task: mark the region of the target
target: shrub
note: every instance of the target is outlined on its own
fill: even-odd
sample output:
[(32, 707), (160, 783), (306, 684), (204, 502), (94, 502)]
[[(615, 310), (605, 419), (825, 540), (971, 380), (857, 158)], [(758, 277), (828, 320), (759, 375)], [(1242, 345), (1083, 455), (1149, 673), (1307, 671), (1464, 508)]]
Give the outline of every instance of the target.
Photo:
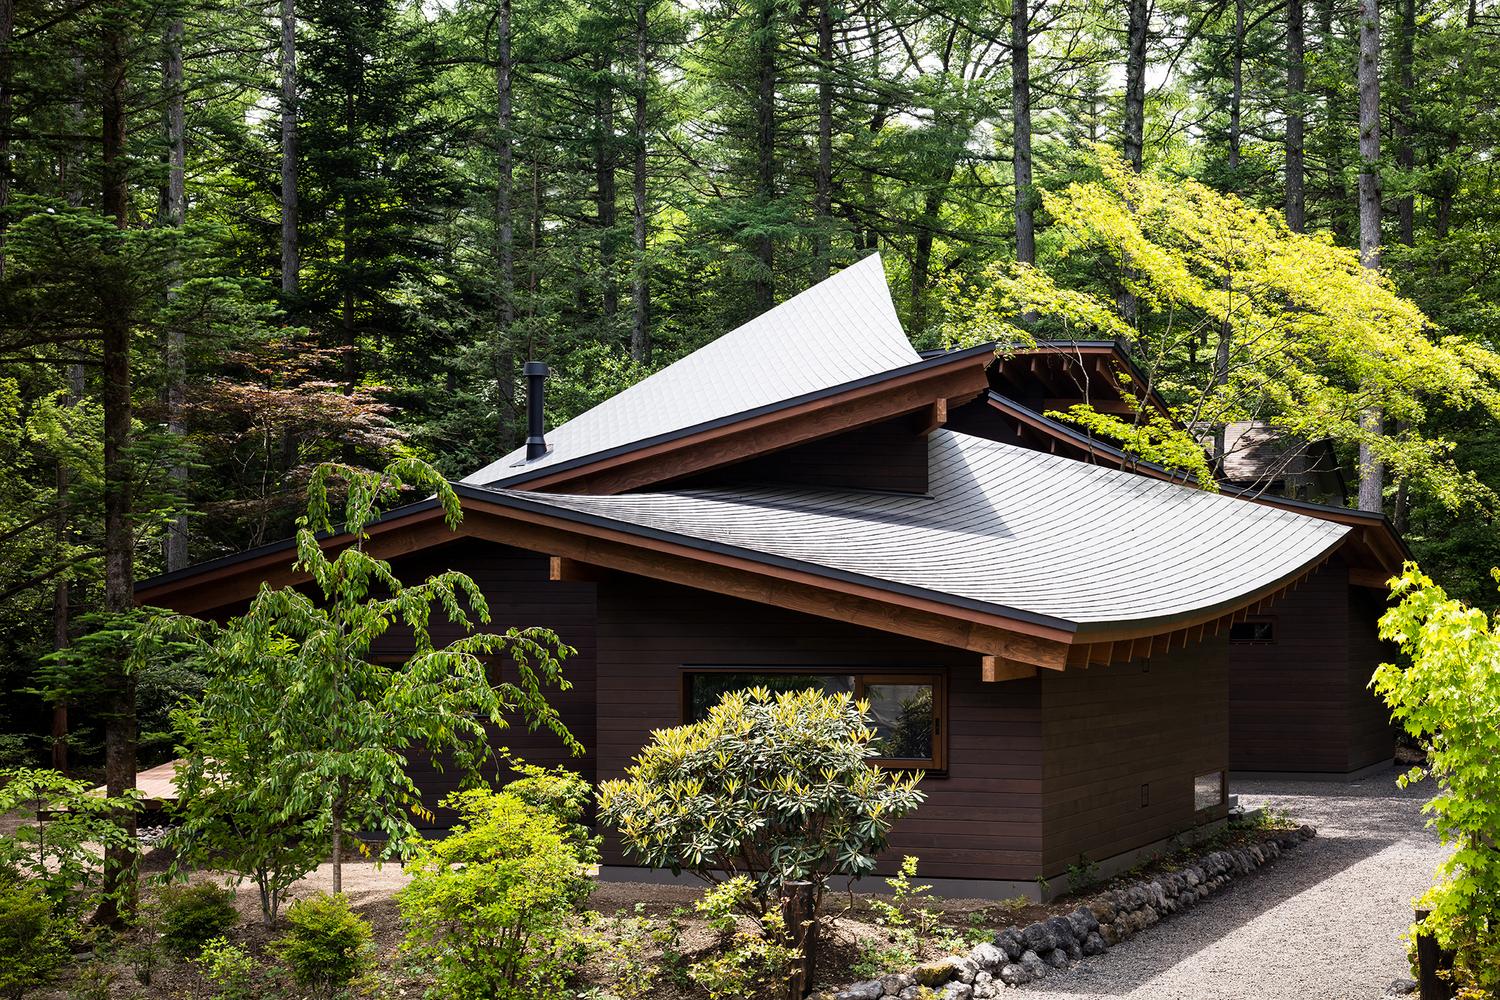
[[(130, 798), (95, 797), (88, 782), (70, 779), (56, 771), (16, 768), (0, 771), (0, 815), (17, 813), (30, 821), (21, 823), (12, 834), (0, 836), (0, 876), (37, 883), (45, 890), (59, 914), (92, 911), (104, 898), (101, 862), (105, 848), (138, 851), (136, 841), (127, 835), (117, 820), (119, 812), (136, 807)], [(132, 889), (135, 881), (129, 878), (126, 882)]]
[(0, 957), (0, 996), (19, 999), (30, 989), (42, 986), (52, 978), (67, 959), (66, 934), (55, 915), (53, 905), (39, 884), (23, 884), (7, 881), (0, 884)]
[(1439, 790), (1425, 807), (1443, 843), (1454, 850), (1437, 870), (1438, 881), (1417, 904), (1431, 911), (1421, 928), (1455, 953), (1454, 982), (1463, 996), (1500, 996), (1500, 851), (1496, 851), (1496, 804), (1500, 799), (1500, 729), (1494, 721), (1500, 717), (1500, 628), (1483, 612), (1454, 600), (1410, 563), (1392, 591), (1401, 602), (1380, 619), (1381, 638), (1396, 642), (1410, 661), (1405, 667), (1383, 663), (1375, 673), (1371, 686), (1386, 700), (1396, 718), (1427, 750), (1427, 765), (1415, 767), (1400, 779), (1402, 786), (1427, 776), (1434, 777)]
[(517, 758), (510, 758), (510, 767), (519, 777), (507, 783), (503, 790), (535, 809), (548, 814), (558, 820), (567, 836), (578, 846), (580, 855), (586, 860), (598, 861), (598, 839), (593, 836), (582, 820), (593, 791), (591, 784), (575, 772), (561, 767), (548, 769), (526, 763)]
[(741, 898), (746, 913), (759, 919), (777, 898), (783, 884), (799, 879), (814, 882), (814, 909), (820, 909), (828, 880), (837, 873), (857, 877), (870, 874), (895, 822), (918, 806), (924, 797), (917, 787), (921, 773), (902, 774), (872, 767), (874, 731), (865, 721), (866, 706), (846, 694), (830, 695), (814, 690), (772, 693), (762, 688), (726, 694), (703, 721), (657, 732), (628, 769), (628, 778), (603, 783), (600, 789), (600, 818), (620, 830), (627, 850), (646, 865), (688, 871), (712, 884), (743, 874), (755, 880), (755, 891)]
[(736, 913), (746, 908), (756, 891), (755, 885), (748, 877), (738, 876), (712, 887), (694, 906), (719, 937), (718, 948), (713, 954), (692, 964), (687, 973), (713, 1000), (724, 998), (767, 997), (783, 993), (794, 962), (801, 956), (799, 951), (783, 943), (788, 936), (780, 911), (770, 910), (760, 917), (756, 931), (742, 929)]
[(161, 891), (160, 910), (160, 932), (162, 943), (172, 952), (183, 958), (195, 957), (208, 940), (222, 936), (235, 925), (239, 917), (234, 905), (235, 893), (208, 881), (184, 886), (167, 886)]
[(195, 961), (202, 975), (215, 986), (217, 1000), (247, 1000), (253, 995), (252, 982), (254, 959), (246, 950), (230, 943), (224, 937), (216, 937), (205, 943), (199, 956)]
[(419, 843), (406, 868), (413, 878), (397, 897), (407, 929), (406, 951), (433, 963), (437, 983), (430, 995), (457, 998), (540, 998), (559, 994), (566, 969), (567, 923), (590, 890), (589, 868), (568, 828), (556, 817), (507, 792), (475, 790), (453, 796), (447, 801), (461, 812), (461, 821), (444, 840)]
[(347, 898), (341, 894), (320, 894), (292, 904), (287, 911), (288, 932), (271, 945), (272, 952), (286, 963), (295, 981), (332, 997), (355, 981), (370, 966), (373, 937), (371, 924), (350, 909)]

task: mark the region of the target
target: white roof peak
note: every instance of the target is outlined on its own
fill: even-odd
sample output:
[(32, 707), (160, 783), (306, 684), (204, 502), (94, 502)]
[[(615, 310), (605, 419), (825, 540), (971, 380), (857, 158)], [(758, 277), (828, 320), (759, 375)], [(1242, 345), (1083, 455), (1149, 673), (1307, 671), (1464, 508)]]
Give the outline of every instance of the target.
[(878, 253), (870, 255), (737, 328), (547, 433), (548, 453), (528, 463), (522, 447), (462, 480), (470, 485), (503, 485), (518, 475), (561, 464), (914, 364), (922, 360), (909, 342), (897, 316)]

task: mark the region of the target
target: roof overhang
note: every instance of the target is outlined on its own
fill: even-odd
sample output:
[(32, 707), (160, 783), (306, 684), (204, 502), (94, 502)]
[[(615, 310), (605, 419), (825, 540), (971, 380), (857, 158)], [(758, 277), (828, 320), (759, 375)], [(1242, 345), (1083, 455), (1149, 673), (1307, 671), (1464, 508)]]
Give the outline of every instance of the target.
[[(1357, 586), (1387, 589), (1387, 580), (1401, 572), (1402, 565), (1413, 557), (1403, 538), (1383, 513), (1330, 506), (1279, 496), (1222, 483), (1219, 491), (1225, 495), (1346, 525), (1353, 530), (1344, 545), (1346, 559), (1350, 564), (1350, 581)], [(1070, 449), (1098, 463), (1163, 480), (1196, 487), (1193, 478), (1132, 456), (1115, 446), (1035, 411), (992, 391), (987, 396), (987, 404), (1015, 423), (1019, 431), (1031, 433), (1055, 445), (1051, 450)]]
[(940, 405), (972, 399), (989, 388), (985, 369), (993, 355), (993, 346), (988, 344), (946, 354), (823, 390), (569, 461), (546, 465), (529, 472), (523, 466), (492, 484), (510, 489), (610, 495), (662, 484), (754, 457)]
[[(552, 506), (521, 494), (457, 485), (465, 517), (456, 531), (448, 529), (439, 506), (430, 500), (394, 512), (368, 528), (367, 551), (386, 560), (436, 545), (472, 538), (550, 555), (556, 576), (581, 569), (627, 573), (869, 627), (982, 654), (1008, 677), (1020, 670), (1076, 668), (1169, 651), (1215, 633), (1281, 595), (1319, 567), (1333, 549), (1287, 575), (1233, 600), (1186, 614), (1131, 622), (1078, 623), (993, 605), (765, 553)], [(136, 592), (137, 603), (163, 605), (188, 614), (218, 611), (248, 600), (264, 582), (276, 587), (306, 582), (307, 576), (294, 568), (291, 544), (283, 543), (140, 583)], [(324, 547), (334, 551), (351, 543), (350, 535), (323, 538)]]

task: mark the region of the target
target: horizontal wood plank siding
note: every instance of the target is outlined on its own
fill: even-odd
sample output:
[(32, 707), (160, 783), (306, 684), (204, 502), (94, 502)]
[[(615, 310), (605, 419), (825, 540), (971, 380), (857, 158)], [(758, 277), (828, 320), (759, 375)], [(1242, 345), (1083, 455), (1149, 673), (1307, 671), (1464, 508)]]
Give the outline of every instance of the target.
[(670, 484), (672, 489), (751, 484), (793, 485), (814, 488), (871, 490), (921, 494), (928, 490), (928, 449), (926, 437), (917, 432), (918, 414), (911, 414), (764, 455)]
[(1378, 622), (1387, 607), (1379, 592), (1367, 588), (1350, 587), (1347, 701), (1350, 707), (1347, 769), (1353, 771), (1393, 758), (1394, 735), (1388, 707), (1368, 686), (1378, 664), (1395, 660), (1399, 650), (1379, 639)]
[[(1223, 636), (1149, 659), (1044, 675), (1041, 680), (1045, 754), (1043, 804), (1044, 874), (1053, 879), (1084, 857), (1091, 863), (1144, 846), (1226, 814), (1225, 806), (1197, 813), (1193, 801), (1194, 776), (1228, 767), (1228, 670)], [(1142, 806), (1141, 785), (1149, 785), (1147, 804)]]
[[(583, 758), (571, 755), (559, 737), (547, 730), (531, 731), (517, 719), (511, 727), (494, 733), (493, 741), (530, 763), (546, 766), (567, 766), (594, 780), (596, 650), (595, 635), (596, 607), (593, 582), (552, 581), (547, 556), (493, 543), (464, 539), (392, 562), (396, 577), (409, 585), (448, 569), (460, 570), (472, 577), (485, 597), (492, 621), (475, 629), (502, 632), (509, 628), (540, 627), (550, 629), (577, 651), (563, 661), (563, 675), (572, 686), (567, 692), (548, 688), (548, 698), (571, 733), (590, 751)], [(425, 754), (414, 753), (410, 772), (422, 792), (423, 807), (436, 812), (435, 827), (451, 825), (455, 815), (437, 807), (441, 800), (460, 786), (460, 776), (448, 760), (434, 761)], [(376, 654), (405, 655), (413, 648), (408, 630), (395, 626), (376, 644)], [(436, 609), (430, 626), (434, 641), (439, 647), (465, 634)], [(501, 664), (500, 677), (514, 680), (514, 665)]]
[(1350, 591), (1347, 567), (1337, 558), (1267, 609), (1266, 618), (1274, 622), (1275, 641), (1267, 644), (1230, 644), (1231, 767), (1239, 771), (1346, 772), (1352, 743), (1349, 668), (1350, 642), (1359, 628), (1350, 618)]
[[(682, 674), (693, 666), (764, 666), (941, 671), (947, 674), (948, 772), (925, 779), (926, 803), (897, 827), (887, 868), (904, 854), (919, 855), (924, 877), (1034, 880), (1041, 862), (1041, 728), (1038, 681), (1032, 679), (985, 685), (979, 678), (979, 661), (975, 654), (780, 609), (632, 577), (613, 576), (599, 583), (598, 773), (601, 780), (620, 776), (655, 728), (680, 724)], [(612, 835), (606, 839), (606, 861), (630, 864)]]

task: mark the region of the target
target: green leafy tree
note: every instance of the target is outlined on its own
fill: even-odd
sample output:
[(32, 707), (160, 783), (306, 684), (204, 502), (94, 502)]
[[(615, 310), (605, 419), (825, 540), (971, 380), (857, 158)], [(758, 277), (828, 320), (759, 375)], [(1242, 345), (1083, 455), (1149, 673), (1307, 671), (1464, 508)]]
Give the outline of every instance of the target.
[(1454, 977), (1464, 996), (1488, 997), (1500, 994), (1500, 811), (1500, 629), (1488, 615), (1454, 600), (1411, 563), (1392, 589), (1400, 603), (1381, 619), (1381, 636), (1399, 645), (1409, 664), (1382, 664), (1371, 683), (1409, 734), (1419, 739), (1427, 752), (1427, 764), (1415, 767), (1398, 780), (1404, 785), (1430, 777), (1437, 782), (1437, 792), (1425, 807), (1442, 841), (1454, 849), (1438, 868), (1436, 883), (1418, 904), (1431, 912), (1421, 927), (1456, 955)]
[[(413, 880), (397, 896), (408, 932), (404, 949), (435, 966), (436, 983), (429, 996), (476, 1000), (560, 997), (563, 993), (568, 922), (592, 888), (592, 850), (563, 819), (510, 791), (470, 790), (448, 799), (462, 817), (446, 839), (421, 842), (406, 867)], [(530, 796), (535, 784), (522, 788)]]
[(777, 900), (785, 883), (805, 880), (814, 883), (814, 909), (820, 908), (829, 880), (839, 874), (857, 878), (872, 873), (893, 824), (921, 804), (920, 772), (903, 774), (871, 766), (877, 736), (865, 716), (868, 706), (846, 694), (828, 695), (816, 690), (773, 692), (759, 688), (726, 694), (701, 722), (659, 731), (627, 769), (627, 777), (603, 783), (599, 791), (600, 819), (620, 831), (626, 849), (647, 866), (684, 870), (713, 885), (742, 874), (754, 880), (756, 892), (740, 898), (746, 912), (760, 919)]
[[(451, 753), (463, 773), (472, 775), (494, 755), (490, 728), (504, 729), (517, 714), (531, 727), (547, 726), (577, 753), (582, 751), (545, 698), (544, 684), (566, 689), (559, 660), (572, 651), (545, 629), (509, 629), (502, 633), (471, 630), (489, 622), (489, 609), (478, 586), (462, 572), (446, 571), (413, 586), (402, 585), (385, 562), (364, 551), (367, 529), (380, 505), (395, 501), (407, 486), (434, 491), (451, 527), (462, 517), (456, 494), (434, 469), (414, 460), (401, 460), (376, 475), (342, 466), (322, 466), (311, 477), (309, 511), (297, 535), (297, 568), (311, 577), (313, 591), (263, 587), (244, 614), (221, 624), (177, 616), (160, 616), (143, 633), (143, 646), (154, 636), (175, 636), (189, 642), (210, 678), (201, 699), (184, 711), (183, 721), (207, 726), (206, 735), (186, 734), (184, 772), (188, 788), (237, 810), (236, 796), (265, 807), (287, 852), (275, 861), (280, 873), (272, 877), (268, 858), (247, 867), (264, 873), (267, 896), (307, 859), (300, 846), (302, 836), (322, 838), (332, 850), (335, 892), (341, 890), (341, 871), (348, 835), (369, 830), (385, 838), (385, 855), (398, 851), (415, 831), (410, 815), (420, 808), (417, 788), (408, 773), (408, 752)], [(332, 529), (328, 488), (334, 476), (344, 476), (347, 495), (342, 527), (351, 543), (330, 557), (318, 534)], [(373, 653), (374, 643), (394, 624), (408, 629), (415, 652), (402, 663), (387, 663)], [(429, 623), (435, 607), (467, 634), (440, 649), (431, 640)], [(237, 813), (217, 820), (204, 804), (199, 831), (233, 833)], [(495, 681), (492, 659), (502, 657), (515, 680)], [(233, 757), (220, 774), (212, 753), (221, 747)]]

